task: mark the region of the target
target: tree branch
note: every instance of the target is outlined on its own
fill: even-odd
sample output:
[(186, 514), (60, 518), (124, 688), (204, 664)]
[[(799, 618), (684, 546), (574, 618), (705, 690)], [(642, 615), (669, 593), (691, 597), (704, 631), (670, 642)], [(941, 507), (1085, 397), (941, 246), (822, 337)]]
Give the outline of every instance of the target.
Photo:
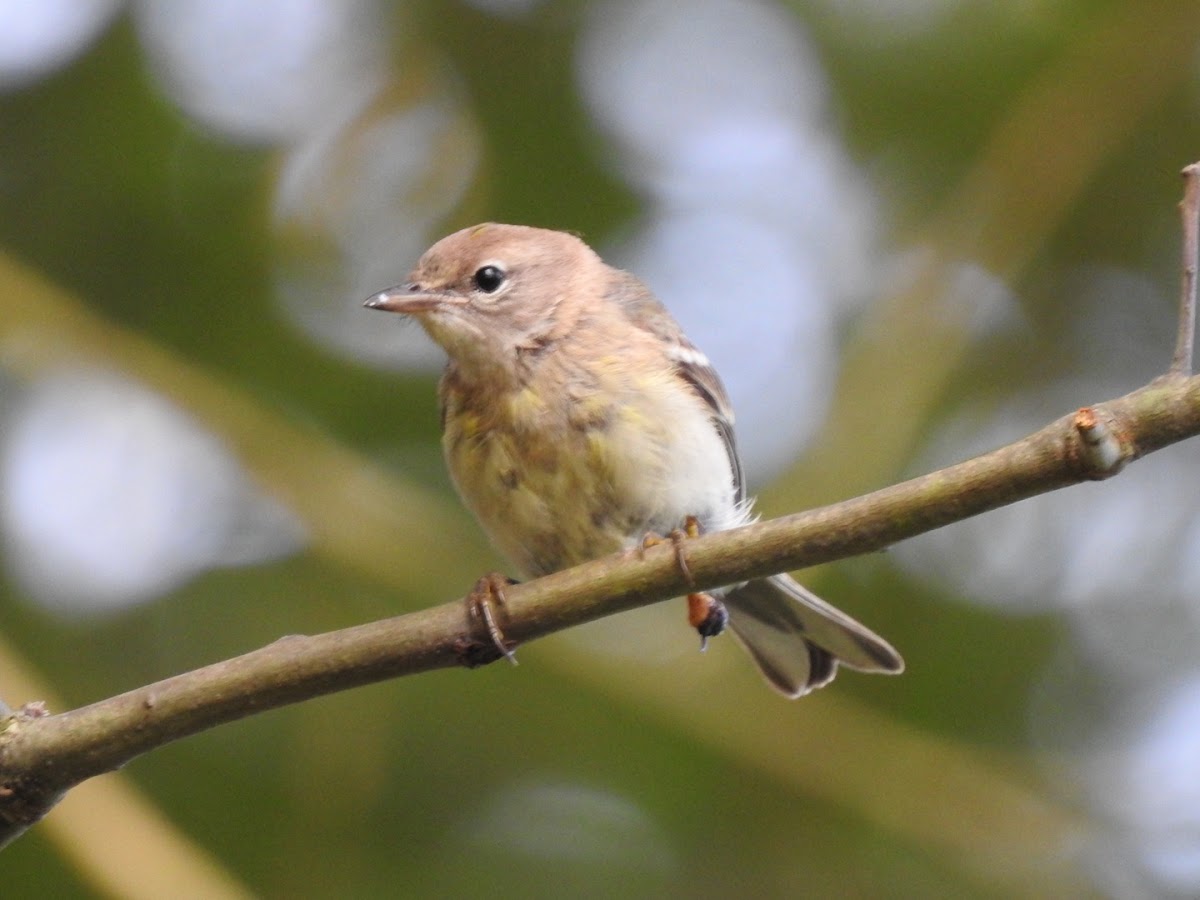
[[(1124, 397), (1080, 410), (1015, 443), (950, 467), (844, 502), (688, 541), (685, 546), (692, 582), (684, 579), (670, 545), (610, 556), (509, 589), (497, 616), (504, 635), (518, 643), (683, 593), (881, 550), (899, 541), (1050, 490), (1114, 475), (1129, 461), (1200, 432), (1200, 378), (1164, 377)], [(470, 613), (471, 605), (460, 600), (414, 613), (320, 635), (285, 637), (259, 650), (59, 715), (47, 716), (28, 706), (7, 717), (0, 726), (0, 842), (38, 819), (69, 788), (88, 777), (114, 770), (146, 751), (217, 725), (290, 703), (389, 678), (458, 665), (472, 666), (498, 658), (485, 625)]]
[[(506, 590), (505, 603), (495, 611), (506, 638), (521, 643), (595, 619), (686, 593), (880, 550), (902, 540), (1066, 485), (1112, 477), (1131, 461), (1200, 432), (1200, 376), (1189, 376), (1191, 339), (1181, 332), (1194, 326), (1195, 289), (1185, 288), (1181, 296), (1179, 347), (1169, 373), (1123, 397), (1075, 411), (1020, 441), (950, 467), (850, 500), (734, 530), (701, 536), (685, 544), (690, 579), (684, 578), (671, 545), (613, 555)], [(35, 703), (0, 715), (0, 848), (47, 812), (64, 792), (87, 778), (117, 769), (144, 752), (211, 727), (283, 705), (393, 677), (459, 665), (475, 666), (499, 658), (485, 623), (472, 613), (473, 604), (460, 601), (323, 635), (286, 637), (258, 650), (59, 715), (48, 715)], [(1185, 248), (1196, 248), (1199, 166), (1188, 166), (1184, 216)], [(1184, 279), (1194, 285), (1194, 255), (1189, 276), (1186, 262)]]
[(1180, 205), (1183, 239), (1182, 248), (1180, 317), (1177, 332), (1177, 345), (1170, 372), (1175, 375), (1186, 376), (1193, 374), (1193, 348), (1196, 320), (1197, 258), (1200, 252), (1200, 228), (1197, 224), (1200, 214), (1200, 163), (1193, 163), (1182, 170), (1185, 181), (1185, 193)]

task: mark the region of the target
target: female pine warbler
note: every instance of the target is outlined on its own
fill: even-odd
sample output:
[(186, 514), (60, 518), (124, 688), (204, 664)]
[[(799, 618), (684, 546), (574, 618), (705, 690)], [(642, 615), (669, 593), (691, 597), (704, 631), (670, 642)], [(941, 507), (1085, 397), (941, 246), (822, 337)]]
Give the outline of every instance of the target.
[[(450, 357), (440, 384), (444, 455), (457, 490), (495, 544), (525, 577), (535, 577), (640, 544), (648, 534), (668, 534), (691, 522), (704, 531), (729, 529), (752, 519), (733, 433), (733, 412), (717, 373), (648, 288), (634, 276), (606, 265), (585, 243), (570, 234), (521, 226), (482, 223), (444, 238), (422, 255), (408, 283), (376, 294), (365, 305), (414, 317)], [(900, 673), (904, 661), (885, 640), (805, 589), (785, 574), (717, 591), (705, 613), (691, 619), (705, 637), (717, 633), (727, 621), (771, 685), (791, 698), (831, 682), (839, 663), (863, 671)]]

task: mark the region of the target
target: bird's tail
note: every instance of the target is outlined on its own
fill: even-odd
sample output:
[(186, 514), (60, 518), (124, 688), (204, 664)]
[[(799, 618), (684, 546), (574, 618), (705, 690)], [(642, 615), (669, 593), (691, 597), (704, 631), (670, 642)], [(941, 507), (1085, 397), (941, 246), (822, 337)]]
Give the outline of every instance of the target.
[(789, 576), (783, 574), (749, 582), (730, 591), (722, 598), (728, 608), (730, 628), (755, 660), (767, 681), (787, 697), (799, 697), (830, 682), (834, 677), (839, 663), (861, 671), (897, 674), (904, 670), (904, 661), (889, 643), (867, 628), (810, 592)]

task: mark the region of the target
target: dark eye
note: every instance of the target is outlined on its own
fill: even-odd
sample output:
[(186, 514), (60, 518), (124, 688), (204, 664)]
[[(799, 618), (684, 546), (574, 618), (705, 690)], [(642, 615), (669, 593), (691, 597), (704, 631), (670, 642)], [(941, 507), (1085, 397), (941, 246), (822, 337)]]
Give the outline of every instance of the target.
[(500, 268), (494, 265), (486, 265), (477, 270), (473, 278), (476, 287), (485, 293), (493, 293), (499, 289), (505, 281), (506, 273)]

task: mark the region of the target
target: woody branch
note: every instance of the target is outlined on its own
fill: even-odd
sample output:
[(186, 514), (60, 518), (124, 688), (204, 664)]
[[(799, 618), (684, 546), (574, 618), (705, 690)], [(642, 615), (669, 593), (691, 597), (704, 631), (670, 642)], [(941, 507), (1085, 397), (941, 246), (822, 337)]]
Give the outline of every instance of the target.
[[(843, 502), (687, 541), (688, 578), (683, 574), (670, 544), (604, 558), (508, 589), (497, 622), (507, 638), (518, 643), (680, 594), (880, 550), (900, 541), (1029, 497), (1084, 481), (1110, 478), (1135, 459), (1200, 433), (1200, 378), (1191, 374), (1196, 298), (1200, 163), (1184, 169), (1186, 187), (1182, 204), (1184, 257), (1177, 346), (1166, 374), (1127, 395), (1076, 410), (1019, 441), (959, 464)], [(14, 711), (0, 705), (0, 848), (47, 812), (68, 789), (90, 777), (116, 769), (149, 750), (217, 725), (288, 704), (398, 676), (497, 659), (486, 624), (471, 613), (472, 605), (458, 600), (421, 611), (324, 634), (283, 638), (261, 649), (67, 712), (49, 716), (36, 701)]]

